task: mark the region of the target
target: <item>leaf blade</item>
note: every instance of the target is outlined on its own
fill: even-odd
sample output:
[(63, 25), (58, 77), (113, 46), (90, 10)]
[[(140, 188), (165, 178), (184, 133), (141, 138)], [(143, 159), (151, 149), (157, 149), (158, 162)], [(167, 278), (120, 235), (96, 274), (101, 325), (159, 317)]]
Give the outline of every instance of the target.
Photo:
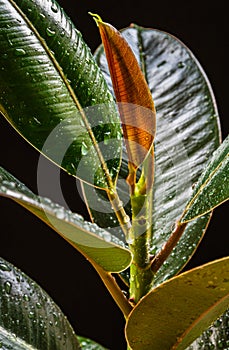
[(153, 100), (144, 76), (134, 55), (130, 47), (126, 41), (116, 29), (109, 24), (102, 21), (101, 19), (95, 18), (97, 24), (99, 28), (107, 59), (114, 90), (122, 122), (122, 126), (129, 159), (129, 165), (134, 169), (138, 168), (143, 162), (152, 146), (154, 138), (156, 125), (156, 113)]
[[(116, 107), (102, 75), (82, 37), (61, 9), (57, 6), (57, 11), (53, 12), (51, 2), (35, 1), (20, 1), (12, 2), (5, 0), (1, 0), (0, 22), (3, 28), (0, 42), (3, 53), (1, 57), (1, 65), (3, 69), (0, 77), (2, 94), (0, 104), (2, 113), (18, 132), (37, 149), (68, 172), (75, 176), (81, 159), (85, 159), (84, 164), (86, 168), (81, 176), (83, 180), (91, 183), (92, 179), (87, 178), (88, 170), (86, 164), (87, 160), (93, 169), (95, 185), (106, 188), (109, 174), (113, 181), (117, 176), (120, 160), (120, 146), (121, 138), (119, 118), (116, 112)], [(102, 137), (105, 132), (109, 140), (114, 140), (113, 145), (108, 146), (107, 152), (103, 146), (103, 153), (96, 145), (103, 142)], [(104, 178), (104, 169), (101, 169), (101, 164), (105, 164), (104, 159), (109, 159), (107, 174)], [(59, 152), (56, 151), (56, 141), (50, 139), (51, 143), (43, 145), (49, 137), (58, 139)], [(115, 155), (111, 160), (108, 156), (112, 151)], [(89, 111), (84, 109), (89, 106), (95, 106)], [(62, 149), (62, 155), (57, 155)], [(50, 135), (53, 130), (54, 134)]]
[[(144, 66), (145, 75), (150, 89), (153, 95), (157, 112), (157, 131), (154, 144), (155, 150), (154, 204), (153, 214), (153, 232), (154, 238), (151, 248), (151, 254), (156, 255), (161, 249), (169, 237), (175, 222), (179, 220), (186, 205), (193, 191), (192, 186), (197, 181), (213, 152), (220, 145), (220, 130), (219, 119), (215, 99), (209, 82), (202, 68), (197, 60), (187, 47), (178, 39), (162, 31), (136, 26), (124, 29), (122, 32), (132, 49), (140, 65)], [(176, 248), (155, 276), (155, 285), (159, 284), (178, 273), (191, 258), (203, 236), (211, 216), (209, 214), (190, 222)], [(123, 155), (118, 184), (118, 191), (121, 198), (126, 205), (126, 211), (130, 214), (127, 191), (129, 191), (123, 180), (128, 174), (128, 157), (123, 148)], [(108, 67), (102, 47), (99, 47), (95, 54), (96, 59), (107, 81), (109, 87), (112, 92), (112, 85)], [(92, 208), (92, 216), (99, 225), (112, 227), (114, 218), (110, 219), (110, 209), (107, 204), (106, 210), (109, 214), (100, 215), (97, 211)], [(89, 207), (91, 195), (89, 191)]]
[(207, 213), (224, 202), (229, 199), (229, 180), (228, 176), (229, 170), (229, 161), (228, 157), (229, 153), (229, 135), (215, 152), (212, 157), (212, 158), (196, 185), (193, 194), (184, 211), (184, 213), (181, 219), (182, 222), (187, 222)]
[(91, 224), (90, 222), (84, 221), (82, 217), (69, 211), (48, 199), (36, 196), (21, 183), (2, 168), (0, 168), (0, 173), (1, 177), (0, 182), (0, 195), (10, 198), (27, 209), (52, 228), (91, 261), (94, 262), (100, 266), (106, 271), (113, 272), (117, 272), (126, 268), (131, 263), (131, 254), (120, 241), (104, 230), (95, 225)]
[(55, 350), (59, 349), (80, 350), (80, 346), (71, 326), (59, 308), (48, 295), (46, 292), (27, 276), (11, 264), (0, 258), (0, 344), (5, 349), (12, 349), (19, 350), (34, 349), (45, 350), (48, 348)]
[[(208, 327), (228, 307), (229, 299), (229, 283), (228, 278), (229, 258), (223, 258), (184, 273), (165, 282), (151, 292), (145, 297), (140, 302), (133, 311), (130, 316), (127, 324), (126, 333), (133, 348), (144, 350), (150, 345), (155, 349), (184, 349)], [(141, 313), (143, 319), (141, 324), (135, 322)], [(163, 337), (159, 335), (163, 332)]]

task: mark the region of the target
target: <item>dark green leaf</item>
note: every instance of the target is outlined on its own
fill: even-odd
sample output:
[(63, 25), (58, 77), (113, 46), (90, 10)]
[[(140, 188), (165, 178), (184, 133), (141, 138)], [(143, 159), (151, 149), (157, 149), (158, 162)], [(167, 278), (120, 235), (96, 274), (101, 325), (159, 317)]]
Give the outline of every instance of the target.
[(229, 310), (227, 310), (223, 315), (214, 322), (212, 326), (207, 329), (201, 336), (192, 343), (193, 344), (186, 349), (188, 350), (202, 350), (206, 348), (208, 349), (221, 350), (228, 350), (229, 342)]
[(76, 336), (68, 321), (59, 308), (45, 292), (38, 285), (22, 272), (6, 261), (0, 258), (0, 348), (6, 350), (45, 350), (49, 349), (56, 350), (81, 350)]
[[(0, 0), (0, 48), (1, 52), (0, 61), (0, 111), (19, 133), (36, 148), (69, 173), (99, 187), (109, 187), (108, 181), (113, 182), (117, 176), (120, 160), (120, 154), (121, 132), (119, 119), (112, 96), (108, 90), (106, 83), (89, 49), (84, 42), (81, 35), (55, 1), (29, 0)], [(108, 164), (108, 169), (104, 170), (104, 159)], [(106, 136), (106, 144), (103, 143)]]
[(174, 349), (184, 350), (205, 330), (221, 315), (225, 312), (229, 305), (229, 258), (223, 258), (176, 276), (160, 285), (143, 298), (131, 313), (127, 322), (126, 334), (130, 345), (134, 350), (147, 350), (150, 348), (156, 350), (169, 350)]
[(211, 160), (203, 173), (195, 187), (193, 194), (185, 209), (184, 214), (181, 221), (184, 222), (190, 221), (210, 211), (225, 201), (229, 199), (229, 135), (221, 145), (214, 153)]
[[(170, 235), (175, 222), (179, 219), (192, 193), (192, 185), (195, 184), (215, 149), (219, 146), (220, 139), (218, 115), (214, 97), (209, 83), (199, 63), (187, 47), (174, 37), (165, 32), (133, 26), (124, 30), (122, 33), (132, 48), (146, 77), (154, 100), (157, 113), (157, 128), (155, 142), (155, 172), (153, 214), (153, 238), (151, 251), (154, 256), (161, 248)], [(160, 283), (177, 273), (188, 261), (197, 247), (205, 231), (210, 216), (207, 215), (188, 224), (182, 238), (173, 252), (158, 272), (155, 279), (156, 284)], [(91, 214), (96, 223), (104, 227), (115, 227), (120, 236), (120, 230), (108, 202), (103, 202), (103, 216), (98, 207), (92, 207)], [(128, 174), (128, 158), (124, 148), (122, 164), (119, 175), (118, 185), (119, 195), (129, 211), (128, 194), (128, 188), (124, 180)], [(112, 87), (106, 60), (102, 46), (96, 51), (96, 59), (104, 74), (111, 91)], [(85, 190), (89, 205), (92, 195), (91, 190), (85, 185)]]
[(95, 342), (90, 339), (79, 336), (78, 335), (78, 340), (80, 343), (81, 349), (84, 350), (106, 350), (105, 348)]
[(34, 214), (52, 228), (70, 243), (85, 256), (86, 256), (88, 260), (94, 262), (103, 268), (104, 270), (112, 272), (118, 272), (123, 270), (128, 267), (131, 262), (131, 252), (125, 248), (122, 242), (105, 230), (100, 228), (96, 225), (86, 221), (79, 215), (73, 213), (48, 199), (40, 197), (34, 194), (24, 185), (2, 168), (0, 168), (0, 195), (12, 199)]

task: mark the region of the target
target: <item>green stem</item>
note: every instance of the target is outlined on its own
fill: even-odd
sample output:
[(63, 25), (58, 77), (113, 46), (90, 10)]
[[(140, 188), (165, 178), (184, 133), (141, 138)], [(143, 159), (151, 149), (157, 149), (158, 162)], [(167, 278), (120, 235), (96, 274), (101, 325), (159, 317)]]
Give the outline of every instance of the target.
[(152, 289), (153, 277), (154, 275), (151, 269), (150, 243), (151, 241), (151, 218), (150, 220), (151, 212), (151, 206), (150, 204), (152, 193), (144, 194), (137, 193), (136, 192), (131, 196), (132, 216), (132, 227), (130, 232), (129, 241), (129, 245), (133, 255), (133, 261), (130, 268), (130, 300), (136, 303), (145, 295)]
[(131, 229), (131, 225), (129, 216), (126, 213), (124, 207), (123, 209), (123, 204), (118, 195), (117, 191), (113, 189), (107, 191), (107, 194), (111, 204), (113, 208), (120, 225), (126, 237), (128, 237)]

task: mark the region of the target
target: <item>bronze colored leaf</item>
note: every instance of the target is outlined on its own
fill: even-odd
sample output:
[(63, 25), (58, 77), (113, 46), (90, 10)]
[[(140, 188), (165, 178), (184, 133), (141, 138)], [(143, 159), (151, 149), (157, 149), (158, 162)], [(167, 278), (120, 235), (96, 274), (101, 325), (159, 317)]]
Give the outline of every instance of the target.
[(128, 156), (130, 172), (136, 170), (143, 162), (152, 146), (155, 133), (155, 129), (156, 123), (155, 118), (156, 114), (154, 104), (151, 93), (149, 89), (143, 73), (131, 48), (119, 31), (109, 24), (102, 21), (99, 16), (93, 15), (99, 28), (107, 59), (114, 90), (119, 109)]

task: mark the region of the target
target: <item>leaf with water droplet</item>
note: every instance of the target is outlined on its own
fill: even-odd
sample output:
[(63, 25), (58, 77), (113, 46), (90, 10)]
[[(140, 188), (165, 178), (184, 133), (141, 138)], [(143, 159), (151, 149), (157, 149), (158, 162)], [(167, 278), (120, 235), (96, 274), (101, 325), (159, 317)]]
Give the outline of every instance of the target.
[[(52, 228), (64, 238), (73, 246), (78, 250), (91, 262), (97, 264), (105, 270), (111, 272), (119, 272), (127, 268), (131, 262), (131, 253), (120, 240), (105, 230), (92, 223), (85, 221), (81, 216), (70, 211), (51, 201), (34, 194), (15, 178), (0, 166), (0, 173), (2, 180), (0, 183), (0, 196), (4, 196), (10, 198), (27, 209), (43, 221)], [(12, 189), (12, 182), (16, 185)], [(5, 190), (1, 190), (3, 186)]]
[(196, 185), (195, 186), (193, 193), (184, 211), (184, 213), (181, 219), (181, 222), (185, 222), (190, 221), (209, 212), (221, 204), (229, 199), (229, 135), (220, 146), (213, 154), (211, 159)]
[[(10, 350), (41, 349), (46, 350), (48, 345), (49, 349), (56, 350), (80, 350), (81, 348), (76, 336), (71, 326), (64, 315), (59, 308), (41, 287), (40, 287), (26, 275), (11, 264), (0, 258), (0, 266), (5, 266), (8, 268), (0, 269), (0, 304), (1, 308), (0, 317), (0, 348)], [(55, 324), (54, 313), (58, 316), (59, 322)], [(30, 296), (26, 293), (30, 290)], [(65, 333), (65, 339), (63, 336)]]
[[(9, 40), (9, 29), (4, 26), (0, 48), (3, 53), (0, 57), (0, 84), (5, 93), (0, 104), (0, 110), (9, 122), (27, 141), (57, 165), (72, 175), (77, 177), (94, 186), (105, 188), (112, 187), (117, 177), (121, 160), (120, 122), (115, 103), (103, 76), (96, 63), (80, 32), (76, 29), (71, 21), (55, 1), (44, 2), (43, 0), (31, 1), (25, 1), (15, 0), (14, 5), (7, 0), (3, 0), (2, 5), (5, 11), (0, 11), (0, 20), (11, 27), (10, 34), (14, 40)], [(112, 149), (112, 158), (106, 158), (107, 153), (102, 151), (99, 144), (105, 131), (110, 131), (110, 139), (116, 140), (115, 145), (109, 146), (109, 155)], [(83, 142), (87, 145), (90, 151), (85, 155)], [(84, 166), (83, 172), (77, 172), (78, 165)], [(86, 113), (85, 109), (90, 106), (94, 107)], [(100, 121), (100, 129), (95, 128)], [(17, 17), (17, 25), (13, 24)], [(99, 111), (97, 106), (103, 106)], [(92, 173), (98, 176), (88, 176)], [(50, 143), (46, 144), (49, 139)]]
[(82, 350), (107, 350), (107, 349), (90, 339), (83, 337), (79, 336), (77, 337), (80, 344)]
[[(168, 33), (155, 29), (141, 27), (137, 25), (132, 25), (120, 31), (131, 47), (144, 73), (155, 102), (157, 113), (157, 131), (154, 143), (155, 147), (155, 170), (153, 194), (153, 222), (152, 229), (153, 233), (152, 250), (153, 255), (158, 253), (170, 236), (172, 226), (180, 217), (193, 191), (192, 186), (198, 179), (211, 156), (220, 143), (219, 119), (213, 93), (202, 67), (193, 54), (181, 41)], [(175, 248), (174, 252), (162, 266), (155, 277), (155, 285), (159, 284), (178, 273), (186, 264), (192, 256), (203, 236), (211, 216), (210, 213), (205, 216), (192, 221), (188, 224), (182, 237)], [(91, 202), (91, 216), (98, 225), (103, 227), (114, 226), (114, 217), (110, 219), (111, 208), (109, 202), (104, 200), (102, 203), (103, 213), (95, 210), (93, 192), (84, 184), (85, 192), (89, 208)], [(123, 161), (117, 183), (117, 190), (125, 206), (126, 212), (131, 216), (131, 209), (129, 204), (128, 187), (124, 180), (128, 175), (128, 156), (124, 147), (123, 149)], [(111, 79), (103, 47), (102, 45), (95, 51), (95, 58), (104, 73), (108, 85), (113, 92)], [(181, 59), (184, 64), (184, 68), (177, 68)], [(97, 198), (101, 196), (101, 191), (97, 190)], [(128, 271), (126, 271), (126, 281), (128, 281)]]
[[(163, 283), (143, 298), (130, 314), (127, 322), (126, 333), (129, 344), (136, 350), (147, 350), (152, 347), (155, 350), (172, 350), (170, 349), (184, 350), (228, 308), (229, 302), (229, 258), (223, 258), (186, 272)], [(214, 288), (209, 288), (209, 281), (214, 281)]]

